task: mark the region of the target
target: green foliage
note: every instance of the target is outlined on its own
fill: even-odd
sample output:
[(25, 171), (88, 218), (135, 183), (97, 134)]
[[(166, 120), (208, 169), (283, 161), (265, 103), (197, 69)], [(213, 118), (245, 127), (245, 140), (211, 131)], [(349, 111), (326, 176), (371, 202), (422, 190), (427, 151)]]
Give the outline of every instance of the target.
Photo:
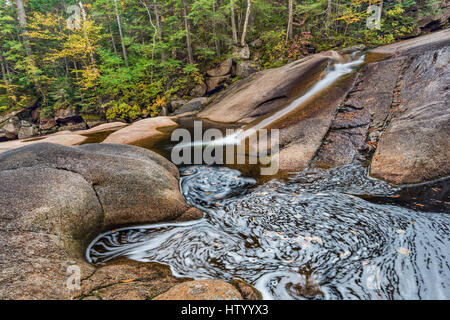
[[(197, 84), (204, 82), (203, 75), (211, 66), (229, 56), (233, 47), (231, 28), (231, 0), (119, 0), (117, 8), (122, 25), (120, 34), (113, 0), (84, 0), (83, 5), (86, 16), (80, 18), (80, 28), (68, 29), (66, 7), (80, 3), (74, 0), (29, 0), (25, 2), (27, 25), (25, 29), (19, 28), (14, 1), (0, 0), (0, 114), (24, 106), (39, 98), (45, 116), (50, 118), (59, 107), (79, 106), (84, 114), (98, 115), (130, 121), (145, 116), (154, 116), (175, 97), (186, 97)], [(252, 0), (252, 8), (246, 41), (250, 42), (257, 39), (262, 40), (262, 46), (251, 51), (262, 68), (273, 68), (315, 52), (363, 43), (370, 46), (386, 44), (411, 35), (419, 18), (436, 13), (435, 0), (384, 0), (380, 30), (368, 30), (366, 23), (368, 6), (381, 0), (332, 0), (331, 16), (327, 15), (328, 0), (294, 0), (294, 37), (286, 39), (288, 11), (286, 0)], [(241, 37), (247, 4), (247, 0), (234, 0), (234, 8), (238, 39)], [(195, 64), (188, 64), (186, 39), (189, 31)], [(185, 27), (183, 1), (186, 5), (189, 30)]]

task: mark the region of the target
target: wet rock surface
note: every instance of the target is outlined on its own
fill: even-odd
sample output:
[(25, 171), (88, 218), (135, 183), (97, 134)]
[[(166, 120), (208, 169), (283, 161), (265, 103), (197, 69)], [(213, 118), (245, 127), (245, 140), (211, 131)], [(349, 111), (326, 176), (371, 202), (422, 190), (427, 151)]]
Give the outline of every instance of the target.
[[(292, 63), (280, 68), (262, 71), (252, 75), (248, 78), (240, 81), (236, 83), (222, 93), (215, 97), (214, 101), (204, 110), (199, 115), (199, 117), (219, 122), (237, 122), (245, 118), (261, 106), (270, 101), (274, 101), (281, 97), (293, 98), (298, 92), (305, 88), (315, 80), (314, 76), (323, 71), (327, 64), (329, 57), (323, 54), (318, 54)], [(282, 103), (276, 103), (271, 105), (271, 111), (280, 106)]]
[(450, 78), (447, 66), (450, 60), (450, 29), (432, 34), (379, 48), (369, 52), (368, 59), (378, 54), (384, 57), (393, 57), (386, 60), (369, 63), (361, 70), (361, 74), (355, 87), (341, 105), (328, 133), (314, 161), (314, 165), (327, 168), (349, 163), (355, 160), (372, 160), (370, 175), (397, 184), (408, 184), (429, 181), (450, 175), (449, 155), (450, 143), (448, 139), (450, 122), (448, 85)]

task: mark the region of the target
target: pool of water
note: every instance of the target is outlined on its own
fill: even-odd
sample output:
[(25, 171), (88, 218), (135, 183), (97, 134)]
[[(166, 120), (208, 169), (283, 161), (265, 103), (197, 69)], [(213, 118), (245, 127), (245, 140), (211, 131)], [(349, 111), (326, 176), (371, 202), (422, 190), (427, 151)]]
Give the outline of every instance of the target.
[(198, 221), (181, 223), (168, 223), (121, 229), (103, 234), (93, 241), (87, 251), (87, 259), (95, 265), (120, 257), (146, 262), (157, 262), (169, 265), (175, 275), (198, 279), (211, 278), (226, 280), (238, 278), (252, 284), (262, 292), (264, 299), (450, 299), (450, 227), (448, 180), (412, 187), (394, 187), (384, 182), (367, 177), (367, 168), (358, 163), (329, 170), (309, 170), (291, 175), (287, 178), (262, 182), (242, 175), (240, 171), (228, 167), (196, 166), (181, 168), (180, 187), (187, 203), (204, 211), (204, 218)]

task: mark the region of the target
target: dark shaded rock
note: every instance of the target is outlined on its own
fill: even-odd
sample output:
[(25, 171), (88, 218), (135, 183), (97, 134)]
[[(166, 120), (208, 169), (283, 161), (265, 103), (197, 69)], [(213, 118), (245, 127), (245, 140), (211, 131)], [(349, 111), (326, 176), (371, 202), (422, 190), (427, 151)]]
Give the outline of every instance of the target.
[(57, 123), (55, 119), (51, 118), (50, 119), (41, 117), (40, 119), (39, 128), (41, 130), (48, 130), (53, 128), (57, 126)]
[(317, 156), (314, 160), (314, 166), (324, 168), (330, 168), (335, 167), (353, 162), (359, 155), (360, 151), (364, 150), (366, 143), (366, 134), (368, 126), (364, 127), (360, 127), (329, 132)]
[(220, 63), (218, 67), (215, 68), (208, 71), (207, 72), (207, 76), (212, 77), (219, 77), (227, 75), (231, 73), (231, 69), (233, 64), (233, 60), (230, 58), (226, 60), (225, 60)]
[(246, 282), (239, 279), (234, 279), (229, 282), (239, 291), (241, 295), (244, 300), (263, 300), (262, 295), (258, 290)]
[(204, 96), (207, 92), (207, 86), (206, 84), (202, 82), (201, 84), (198, 84), (191, 90), (190, 95), (193, 97), (200, 97)]
[(208, 77), (205, 79), (207, 87), (207, 91), (210, 92), (216, 89), (221, 85), (225, 83), (226, 81), (230, 79), (231, 76), (230, 75), (226, 75), (224, 76), (212, 77)]
[(208, 98), (204, 97), (199, 97), (201, 98), (197, 98), (193, 99), (177, 109), (177, 110), (172, 114), (177, 115), (189, 112), (196, 111), (200, 110), (204, 105), (206, 105), (209, 100)]
[(80, 117), (79, 113), (77, 109), (72, 107), (68, 107), (66, 108), (62, 108), (55, 111), (55, 115), (54, 117), (57, 122), (65, 123), (66, 122), (70, 120), (76, 120), (80, 118)]
[(175, 111), (190, 101), (186, 100), (178, 99), (176, 100), (171, 101), (170, 105), (171, 109), (171, 112), (173, 112)]
[(377, 63), (371, 63), (362, 68), (358, 81), (355, 87), (342, 104), (320, 149), (317, 156), (314, 161), (314, 165), (320, 167), (329, 168), (350, 163), (354, 161), (361, 153), (369, 149), (371, 145), (366, 145), (366, 138), (368, 133), (371, 128), (383, 128), (389, 115), (394, 98), (394, 92), (401, 72), (405, 62), (405, 58), (398, 58), (390, 60), (384, 61)]
[(74, 122), (70, 121), (60, 126), (58, 130), (61, 131), (73, 131), (84, 130), (88, 128), (87, 124), (83, 121), (79, 122)]
[(420, 19), (417, 23), (417, 33), (419, 34), (424, 32), (428, 32), (438, 30), (444, 26), (445, 24), (449, 22), (450, 18), (450, 1), (446, 0), (442, 0), (437, 2), (432, 3), (432, 7), (436, 13)]
[(42, 110), (38, 108), (31, 110), (31, 118), (34, 123), (39, 123), (39, 121)]
[(256, 63), (248, 61), (243, 61), (237, 63), (235, 68), (234, 75), (239, 77), (242, 78), (246, 78), (250, 76), (250, 75), (259, 71), (258, 66)]

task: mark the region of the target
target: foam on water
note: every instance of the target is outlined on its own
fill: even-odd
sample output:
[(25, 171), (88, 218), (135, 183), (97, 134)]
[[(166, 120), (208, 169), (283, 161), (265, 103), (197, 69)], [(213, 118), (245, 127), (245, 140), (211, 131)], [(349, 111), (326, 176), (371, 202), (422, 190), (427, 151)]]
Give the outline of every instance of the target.
[(87, 252), (87, 259), (94, 264), (102, 263), (118, 257), (125, 257), (138, 261), (163, 263), (169, 265), (175, 275), (198, 279), (211, 278), (227, 280), (240, 278), (256, 286), (266, 299), (450, 299), (450, 243), (449, 234), (450, 216), (444, 213), (420, 212), (398, 205), (376, 203), (365, 200), (373, 196), (392, 197), (402, 190), (377, 180), (368, 178), (364, 166), (350, 165), (327, 171), (307, 171), (299, 173), (287, 180), (275, 180), (259, 185), (251, 178), (243, 177), (239, 171), (223, 167), (196, 166), (182, 169), (181, 190), (188, 203), (204, 211), (206, 216), (200, 221), (181, 223), (168, 223), (123, 229), (103, 234), (93, 241)]

